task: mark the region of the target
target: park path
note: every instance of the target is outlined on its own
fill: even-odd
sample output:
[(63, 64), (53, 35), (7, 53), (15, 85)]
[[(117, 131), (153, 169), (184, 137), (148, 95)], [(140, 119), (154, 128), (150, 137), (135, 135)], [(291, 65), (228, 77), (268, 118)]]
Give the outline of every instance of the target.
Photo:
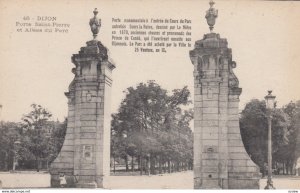
[(42, 188), (50, 187), (50, 180), (51, 178), (49, 173), (42, 172), (36, 173), (38, 172), (27, 172), (29, 171), (23, 172), (19, 172), (19, 171), (15, 173), (5, 172), (0, 172), (0, 179), (2, 183), (2, 187), (5, 188), (29, 188), (44, 187)]
[[(300, 189), (300, 177), (298, 176), (274, 176), (276, 177), (272, 179), (273, 181), (273, 183), (276, 189)], [(264, 189), (267, 183), (267, 179), (265, 178), (260, 180), (260, 189)]]
[[(186, 172), (174, 173), (161, 175), (149, 176), (109, 176), (107, 186), (106, 188), (111, 189), (193, 189), (193, 171), (188, 171)], [(292, 176), (276, 176), (273, 179), (273, 183), (276, 189), (300, 189), (300, 177)], [(260, 189), (265, 189), (267, 179), (265, 178), (260, 180)]]
[[(110, 176), (106, 178), (105, 185), (105, 189), (193, 189), (193, 171), (185, 171), (185, 172), (166, 174), (161, 175), (145, 176)], [(50, 173), (45, 173), (40, 172), (38, 173), (34, 172), (14, 173), (4, 172), (0, 172), (0, 179), (2, 182), (3, 188), (50, 188)], [(300, 189), (300, 177), (292, 176), (274, 176), (273, 183), (276, 189)], [(264, 188), (266, 184), (266, 178), (260, 180), (260, 189)]]
[(191, 171), (183, 171), (185, 172), (166, 174), (161, 175), (145, 176), (111, 176), (107, 177), (106, 186), (105, 188), (110, 189), (193, 189), (193, 172)]

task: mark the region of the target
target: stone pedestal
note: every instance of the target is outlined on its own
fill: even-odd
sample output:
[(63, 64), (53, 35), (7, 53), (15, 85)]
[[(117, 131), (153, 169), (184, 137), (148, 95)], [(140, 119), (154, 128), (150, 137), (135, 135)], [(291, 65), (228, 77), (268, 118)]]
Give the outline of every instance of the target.
[(89, 188), (96, 187), (100, 188), (104, 186), (104, 178), (109, 175), (110, 165), (110, 98), (112, 79), (111, 74), (115, 66), (110, 60), (108, 56), (108, 50), (102, 45), (100, 41), (94, 39), (88, 42), (86, 47), (82, 47), (78, 54), (72, 55), (72, 62), (77, 66), (71, 70), (75, 76), (69, 87), (69, 92), (65, 93), (68, 99), (68, 118), (67, 129), (64, 143), (58, 156), (51, 165), (50, 174), (51, 172), (51, 184), (54, 188), (59, 186), (59, 174), (65, 174), (67, 182), (67, 187), (76, 187)]
[(239, 96), (242, 90), (239, 86), (239, 82), (232, 69), (236, 67), (236, 63), (232, 59), (231, 49), (227, 47), (227, 40), (222, 38), (216, 33), (204, 34), (203, 40), (196, 41), (194, 50), (190, 51), (190, 57), (194, 67), (194, 93), (195, 91), (194, 101), (194, 188), (199, 189), (246, 189), (259, 188), (259, 182), (260, 176), (259, 169), (252, 161), (245, 150), (240, 134), (238, 109), (239, 105)]

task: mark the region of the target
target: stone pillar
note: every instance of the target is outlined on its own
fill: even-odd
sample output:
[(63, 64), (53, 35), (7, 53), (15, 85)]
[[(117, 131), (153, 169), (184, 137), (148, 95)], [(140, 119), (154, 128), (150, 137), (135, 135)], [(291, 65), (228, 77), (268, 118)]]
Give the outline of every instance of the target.
[[(112, 70), (116, 67), (109, 58), (107, 48), (103, 46), (101, 42), (96, 39), (97, 33), (93, 27), (97, 26), (94, 22), (98, 23), (99, 28), (101, 24), (94, 16), (90, 22), (94, 38), (93, 40), (86, 42), (87, 46), (81, 48), (78, 54), (72, 55), (72, 61), (76, 66), (71, 70), (75, 75), (74, 79), (69, 87), (69, 92), (65, 93), (69, 100), (68, 105), (69, 110), (67, 128), (65, 140), (60, 153), (51, 165), (51, 184), (56, 188), (59, 184), (59, 175), (64, 173), (69, 187), (94, 187), (103, 188), (105, 176), (109, 176), (110, 164), (110, 97), (112, 81)], [(98, 12), (95, 9), (94, 13), (96, 17)]]
[(194, 103), (194, 166), (194, 188), (197, 189), (258, 189), (260, 176), (259, 169), (252, 161), (245, 150), (241, 137), (239, 125), (239, 97), (242, 90), (239, 86), (239, 82), (232, 69), (236, 67), (236, 63), (232, 59), (231, 49), (227, 47), (227, 40), (219, 37), (221, 36), (213, 32), (214, 27), (218, 12), (213, 6), (215, 2), (209, 1), (210, 7), (207, 11), (205, 17), (209, 26), (210, 33), (204, 35), (203, 39), (196, 41), (194, 50), (190, 51), (190, 57), (194, 67), (194, 86), (195, 90)]
[(259, 182), (260, 176), (259, 169), (252, 161), (245, 150), (240, 134), (238, 109), (240, 90), (238, 80), (231, 69), (236, 68), (236, 64), (232, 59), (231, 49), (227, 47), (227, 40), (222, 38), (217, 34), (212, 32), (208, 34), (205, 34), (202, 40), (196, 41), (194, 50), (190, 51), (190, 57), (194, 67), (194, 86), (195, 90), (194, 103), (194, 172), (194, 188), (199, 189), (244, 189), (259, 188)]

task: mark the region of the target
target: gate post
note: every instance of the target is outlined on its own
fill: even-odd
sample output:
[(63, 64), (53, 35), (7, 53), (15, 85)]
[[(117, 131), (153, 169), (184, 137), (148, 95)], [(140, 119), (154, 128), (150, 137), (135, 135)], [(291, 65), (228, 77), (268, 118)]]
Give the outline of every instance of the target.
[(89, 23), (93, 34), (93, 39), (87, 42), (85, 47), (81, 48), (78, 54), (72, 55), (72, 62), (76, 65), (72, 70), (75, 76), (69, 87), (69, 92), (64, 93), (68, 99), (68, 118), (67, 129), (64, 143), (59, 154), (52, 164), (50, 169), (51, 177), (51, 184), (54, 188), (59, 186), (59, 175), (63, 173), (66, 177), (68, 187), (75, 187), (90, 188), (95, 187), (104, 188), (103, 179), (110, 173), (110, 105), (112, 78), (112, 71), (116, 66), (110, 59), (108, 55), (108, 50), (97, 38), (101, 24), (101, 20), (97, 18), (98, 11), (95, 9), (93, 18), (91, 18)]
[(210, 0), (210, 7), (205, 16), (211, 32), (204, 35), (203, 39), (196, 41), (194, 49), (190, 51), (190, 59), (194, 66), (194, 189), (245, 189), (259, 188), (259, 181), (260, 177), (259, 168), (254, 164), (245, 150), (241, 137), (239, 125), (239, 97), (242, 90), (239, 86), (239, 82), (233, 71), (237, 64), (232, 59), (232, 53), (230, 48), (228, 48), (226, 39), (220, 38), (219, 34), (213, 32), (215, 21), (218, 15), (218, 11), (213, 7), (214, 2)]

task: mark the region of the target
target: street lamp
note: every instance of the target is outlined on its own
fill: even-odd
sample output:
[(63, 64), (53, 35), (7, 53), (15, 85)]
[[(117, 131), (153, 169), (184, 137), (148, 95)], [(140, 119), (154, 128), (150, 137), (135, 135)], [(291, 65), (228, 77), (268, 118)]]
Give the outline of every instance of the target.
[(266, 96), (265, 97), (267, 111), (268, 123), (268, 177), (267, 184), (265, 188), (266, 189), (275, 189), (274, 185), (273, 187), (272, 176), (272, 141), (271, 128), (272, 112), (275, 106), (275, 96), (272, 95), (272, 91), (270, 89), (268, 92), (268, 95)]

